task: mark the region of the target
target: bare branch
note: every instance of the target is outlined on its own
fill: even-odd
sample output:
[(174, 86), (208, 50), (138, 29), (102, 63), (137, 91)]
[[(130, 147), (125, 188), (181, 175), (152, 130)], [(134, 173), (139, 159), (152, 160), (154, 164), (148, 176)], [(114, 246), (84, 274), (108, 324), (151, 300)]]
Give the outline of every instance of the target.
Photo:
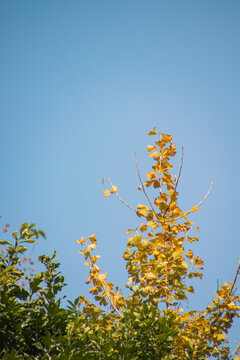
[[(195, 206), (194, 207), (198, 208), (207, 198), (209, 195), (212, 189), (213, 185), (213, 181), (212, 181), (209, 189), (207, 193), (203, 199)], [(175, 220), (178, 220), (185, 216), (189, 215), (192, 211), (193, 212), (191, 209), (190, 211), (188, 211), (182, 215), (176, 218)]]
[(198, 207), (206, 200), (210, 193), (212, 189), (213, 185), (213, 181), (212, 181), (209, 189), (207, 193), (203, 199), (195, 206)]
[(126, 206), (135, 212), (137, 212), (137, 210), (131, 206), (127, 204), (124, 200), (121, 199), (117, 192), (115, 193), (118, 199)]
[[(162, 179), (161, 175), (161, 171), (160, 169), (159, 171), (159, 187), (160, 189), (159, 190), (161, 196), (162, 192), (162, 182), (161, 184)], [(160, 156), (160, 168), (161, 170), (162, 161), (162, 156)]]
[[(129, 205), (122, 199), (121, 198), (117, 192), (115, 192), (115, 194), (120, 201), (126, 206), (135, 212), (137, 212), (137, 210), (131, 206)], [(108, 179), (111, 186), (113, 186), (113, 185), (110, 178), (108, 176), (107, 180)]]
[(139, 179), (144, 193), (151, 207), (153, 212), (155, 215), (156, 217), (157, 215), (149, 198), (147, 194), (143, 183), (140, 175), (139, 167), (138, 166), (137, 155), (135, 152), (135, 158), (137, 170)]
[(233, 289), (236, 284), (238, 276), (239, 276), (240, 270), (240, 258), (239, 260), (238, 267), (236, 273), (234, 280), (234, 281), (231, 288), (230, 295), (232, 294)]
[[(174, 193), (175, 195), (176, 191), (178, 184), (181, 174), (183, 164), (184, 148), (182, 147), (181, 165), (180, 166), (179, 173), (174, 189)], [(171, 197), (170, 202), (166, 210), (165, 211), (163, 216), (165, 216), (169, 209), (171, 205), (173, 199), (173, 195), (172, 198)]]
[(237, 345), (230, 355), (229, 359), (231, 359), (234, 355), (238, 349), (240, 345), (240, 341), (238, 344), (237, 342)]
[(183, 165), (184, 150), (183, 146), (182, 149), (181, 163), (179, 171), (179, 173), (175, 186), (174, 190), (176, 193), (176, 191), (178, 184), (181, 174)]

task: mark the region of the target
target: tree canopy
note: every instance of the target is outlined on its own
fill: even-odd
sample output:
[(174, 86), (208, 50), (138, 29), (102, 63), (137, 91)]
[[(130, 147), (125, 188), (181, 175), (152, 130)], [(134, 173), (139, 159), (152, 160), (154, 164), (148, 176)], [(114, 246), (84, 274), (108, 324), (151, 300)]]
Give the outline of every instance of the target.
[(151, 171), (146, 173), (147, 179), (142, 181), (136, 156), (136, 163), (140, 184), (137, 188), (145, 194), (146, 204), (140, 204), (135, 208), (120, 197), (117, 186), (113, 185), (110, 178), (104, 179), (110, 182), (110, 188), (103, 191), (106, 197), (114, 195), (139, 217), (139, 228), (127, 230), (128, 239), (123, 256), (128, 274), (125, 292), (108, 280), (108, 274), (101, 271), (97, 263), (100, 256), (95, 254), (97, 239), (95, 234), (77, 239), (85, 266), (89, 268), (89, 276), (86, 282), (90, 287), (89, 299), (81, 295), (73, 302), (68, 299), (68, 307), (62, 307), (61, 289), (65, 286), (64, 278), (59, 271), (59, 263), (55, 253), (51, 256), (42, 255), (38, 259), (46, 269), (37, 273), (35, 269), (27, 270), (26, 263), (33, 265), (28, 255), (29, 244), (34, 243), (38, 237), (45, 236), (44, 232), (36, 229), (34, 225), (23, 224), (20, 229), (14, 232), (10, 241), (1, 240), (0, 267), (0, 352), (2, 359), (122, 359), (126, 360), (141, 359), (199, 359), (240, 359), (240, 345), (233, 349), (229, 347), (228, 332), (235, 318), (239, 316), (239, 298), (236, 292), (236, 284), (240, 266), (237, 267), (234, 281), (222, 284), (216, 291), (216, 295), (204, 309), (187, 311), (184, 305), (194, 291), (193, 280), (203, 278), (203, 260), (195, 254), (195, 244), (198, 240), (198, 228), (190, 219), (191, 213), (198, 211), (202, 203), (210, 193), (212, 185), (203, 200), (187, 211), (181, 211), (178, 202), (178, 185), (183, 163), (183, 150), (178, 177), (172, 174), (171, 160), (176, 154), (176, 148), (170, 135), (156, 132), (156, 127), (147, 135), (156, 137), (154, 144), (147, 146), (148, 155), (153, 161)]

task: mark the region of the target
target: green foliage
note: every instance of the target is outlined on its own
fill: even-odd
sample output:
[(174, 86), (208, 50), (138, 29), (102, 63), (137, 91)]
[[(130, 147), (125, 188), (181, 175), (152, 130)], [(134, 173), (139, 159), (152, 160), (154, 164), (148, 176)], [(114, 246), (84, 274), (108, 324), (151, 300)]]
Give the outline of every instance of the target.
[[(28, 255), (28, 247), (35, 242), (37, 238), (46, 236), (42, 231), (36, 230), (35, 225), (23, 224), (19, 230), (12, 233), (12, 241), (0, 241), (1, 248), (0, 257), (0, 359), (93, 359), (129, 360), (140, 359), (164, 359), (206, 360), (214, 357), (218, 359), (239, 359), (240, 349), (239, 345), (233, 352), (229, 348), (227, 334), (233, 323), (234, 318), (239, 316), (239, 298), (236, 293), (236, 282), (240, 269), (239, 265), (233, 282), (223, 284), (218, 290), (216, 296), (206, 308), (200, 311), (184, 311), (184, 304), (194, 289), (190, 282), (195, 278), (201, 279), (203, 271), (203, 260), (195, 255), (191, 247), (199, 240), (196, 234), (190, 235), (195, 223), (189, 220), (189, 215), (198, 210), (207, 196), (198, 204), (185, 212), (179, 208), (177, 186), (181, 174), (182, 162), (178, 177), (174, 177), (170, 172), (172, 168), (169, 159), (177, 154), (171, 136), (159, 133), (154, 129), (148, 135), (159, 135), (154, 145), (148, 145), (147, 150), (154, 162), (151, 172), (147, 173), (147, 179), (144, 183), (141, 178), (136, 157), (137, 168), (140, 182), (138, 189), (143, 192), (148, 203), (138, 205), (136, 209), (128, 204), (120, 198), (117, 186), (113, 186), (109, 178), (111, 189), (103, 191), (106, 197), (114, 195), (137, 215), (141, 220), (137, 230), (128, 230), (127, 234), (134, 233), (128, 239), (126, 249), (123, 255), (129, 276), (126, 285), (128, 296), (124, 295), (112, 282), (107, 282), (108, 273), (102, 273), (97, 263), (100, 255), (91, 255), (97, 245), (96, 235), (76, 240), (82, 248), (78, 251), (84, 256), (85, 264), (89, 269), (89, 277), (85, 283), (91, 284), (90, 293), (95, 301), (91, 302), (81, 295), (65, 309), (61, 303), (62, 299), (59, 295), (65, 285), (64, 278), (59, 271), (59, 263), (55, 251), (51, 257), (43, 255), (38, 258), (44, 270), (37, 273), (34, 268), (29, 272), (26, 267), (26, 261), (33, 265)], [(157, 193), (152, 201), (145, 190), (151, 186)]]
[(8, 248), (2, 250), (0, 257), (1, 264), (0, 291), (0, 336), (1, 340), (0, 353), (5, 354), (3, 358), (7, 359), (10, 353), (12, 358), (18, 358), (16, 354), (25, 358), (37, 358), (50, 351), (54, 354), (57, 350), (58, 345), (53, 342), (51, 338), (54, 334), (54, 340), (65, 334), (66, 330), (68, 314), (65, 309), (60, 308), (60, 299), (56, 300), (56, 295), (61, 290), (64, 285), (64, 278), (56, 271), (60, 264), (56, 262), (55, 254), (51, 257), (43, 256), (39, 257), (39, 261), (45, 266), (45, 271), (39, 273), (31, 277), (22, 271), (21, 266), (23, 262), (23, 256), (27, 249), (26, 244), (35, 242), (35, 239), (44, 234), (34, 228), (34, 224), (29, 227), (27, 223), (22, 225), (21, 229), (13, 233), (13, 243), (7, 242), (0, 242)]

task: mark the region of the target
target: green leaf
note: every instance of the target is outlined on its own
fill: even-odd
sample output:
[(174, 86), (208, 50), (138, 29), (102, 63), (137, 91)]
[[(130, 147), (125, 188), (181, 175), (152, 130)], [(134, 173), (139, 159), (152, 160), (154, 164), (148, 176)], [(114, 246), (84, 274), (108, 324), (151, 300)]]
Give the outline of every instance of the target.
[(0, 241), (1, 246), (2, 245), (7, 245), (5, 244), (9, 245), (13, 245), (8, 241)]

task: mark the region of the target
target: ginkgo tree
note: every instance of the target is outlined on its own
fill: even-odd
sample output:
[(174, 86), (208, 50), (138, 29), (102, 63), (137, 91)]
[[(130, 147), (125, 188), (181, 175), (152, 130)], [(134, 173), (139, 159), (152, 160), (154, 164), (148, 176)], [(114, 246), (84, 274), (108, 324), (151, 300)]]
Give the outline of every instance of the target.
[[(147, 178), (144, 182), (141, 177), (136, 156), (136, 163), (140, 184), (138, 188), (145, 193), (146, 204), (140, 204), (135, 208), (126, 203), (119, 195), (117, 186), (114, 186), (109, 177), (110, 189), (104, 190), (104, 196), (116, 195), (118, 199), (135, 212), (141, 221), (137, 230), (128, 230), (127, 234), (133, 234), (128, 239), (126, 249), (123, 255), (129, 277), (126, 286), (129, 290), (128, 296), (119, 291), (119, 287), (108, 281), (108, 273), (102, 273), (97, 263), (100, 255), (91, 255), (97, 244), (96, 236), (92, 235), (87, 238), (77, 239), (82, 248), (80, 252), (85, 257), (85, 266), (89, 267), (89, 277), (86, 283), (91, 285), (90, 292), (99, 306), (91, 303), (82, 296), (78, 299), (83, 303), (83, 312), (91, 314), (100, 328), (104, 318), (108, 317), (107, 325), (108, 330), (115, 328), (117, 323), (122, 321), (127, 313), (134, 309), (137, 318), (144, 307), (145, 311), (153, 308), (159, 319), (172, 319), (171, 345), (166, 355), (159, 357), (161, 353), (161, 348), (155, 348), (154, 358), (179, 359), (208, 359), (212, 357), (220, 359), (239, 359), (240, 346), (230, 350), (227, 334), (233, 323), (234, 318), (239, 317), (239, 297), (236, 293), (236, 283), (240, 267), (238, 266), (234, 280), (221, 286), (214, 297), (204, 310), (196, 311), (184, 311), (183, 304), (187, 301), (189, 294), (194, 292), (192, 281), (195, 277), (201, 279), (203, 274), (203, 260), (193, 252), (192, 245), (199, 240), (197, 236), (192, 236), (191, 231), (200, 231), (188, 217), (198, 210), (211, 191), (212, 185), (203, 200), (187, 211), (182, 211), (178, 204), (178, 185), (183, 163), (183, 148), (179, 173), (177, 177), (171, 173), (172, 167), (170, 160), (176, 155), (176, 148), (170, 135), (156, 132), (156, 127), (147, 135), (156, 137), (154, 144), (147, 146), (148, 155), (153, 161), (152, 170), (146, 174)], [(148, 194), (148, 190), (151, 186), (156, 193), (152, 200)], [(144, 346), (141, 354), (136, 358), (144, 358)], [(101, 311), (102, 306), (107, 307), (105, 312)]]
[[(45, 234), (40, 230), (36, 230), (35, 226), (24, 223), (18, 231), (13, 232), (11, 240), (1, 240), (0, 263), (0, 358), (4, 360), (37, 359), (135, 360), (139, 359), (154, 360), (175, 360), (240, 359), (240, 343), (234, 348), (230, 348), (228, 334), (235, 318), (239, 317), (239, 305), (240, 299), (236, 291), (240, 265), (238, 265), (234, 279), (218, 288), (215, 295), (205, 309), (187, 311), (188, 307), (184, 305), (194, 291), (195, 280), (202, 278), (204, 262), (195, 252), (199, 229), (190, 219), (190, 215), (198, 210), (211, 191), (212, 185), (204, 198), (187, 211), (180, 209), (178, 199), (178, 186), (183, 164), (183, 149), (178, 175), (174, 177), (171, 160), (176, 154), (176, 148), (170, 135), (156, 132), (156, 127), (147, 135), (155, 137), (155, 142), (147, 147), (147, 152), (153, 163), (151, 170), (146, 175), (146, 180), (142, 180), (136, 155), (136, 165), (140, 183), (137, 188), (144, 193), (145, 202), (133, 207), (120, 197), (117, 186), (113, 185), (110, 178), (104, 179), (109, 182), (111, 188), (104, 190), (104, 197), (115, 196), (139, 218), (139, 227), (134, 230), (127, 230), (128, 239), (123, 257), (126, 263), (128, 278), (125, 291), (108, 280), (108, 274), (101, 271), (98, 265), (99, 255), (95, 254), (97, 243), (96, 235), (81, 238), (77, 240), (85, 265), (90, 270), (86, 282), (90, 287), (89, 299), (80, 294), (74, 301), (68, 300), (69, 307), (63, 307), (59, 295), (66, 283), (59, 270), (60, 265), (54, 251), (53, 256), (41, 255), (38, 259), (44, 269), (37, 274), (28, 255), (28, 246)], [(26, 270), (29, 260), (31, 271)]]

